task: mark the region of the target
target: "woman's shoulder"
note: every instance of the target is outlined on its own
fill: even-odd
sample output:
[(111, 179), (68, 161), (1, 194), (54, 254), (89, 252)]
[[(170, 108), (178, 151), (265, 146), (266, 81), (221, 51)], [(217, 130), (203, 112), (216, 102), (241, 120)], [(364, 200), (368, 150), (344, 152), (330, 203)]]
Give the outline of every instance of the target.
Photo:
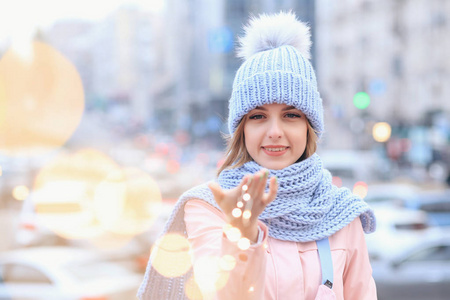
[(340, 248), (344, 249), (348, 248), (349, 243), (352, 243), (353, 238), (364, 234), (363, 229), (360, 218), (356, 216), (356, 218), (343, 228), (341, 229), (331, 236), (329, 238), (333, 248)]

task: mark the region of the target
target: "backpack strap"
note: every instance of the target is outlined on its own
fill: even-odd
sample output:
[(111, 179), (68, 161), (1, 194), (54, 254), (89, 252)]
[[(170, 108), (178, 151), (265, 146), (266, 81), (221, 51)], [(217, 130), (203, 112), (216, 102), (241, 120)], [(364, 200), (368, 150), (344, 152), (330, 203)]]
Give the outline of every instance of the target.
[(319, 257), (321, 266), (322, 276), (322, 284), (323, 284), (331, 289), (332, 289), (333, 283), (333, 265), (330, 246), (329, 243), (328, 237), (321, 240), (317, 240), (316, 242), (318, 249)]

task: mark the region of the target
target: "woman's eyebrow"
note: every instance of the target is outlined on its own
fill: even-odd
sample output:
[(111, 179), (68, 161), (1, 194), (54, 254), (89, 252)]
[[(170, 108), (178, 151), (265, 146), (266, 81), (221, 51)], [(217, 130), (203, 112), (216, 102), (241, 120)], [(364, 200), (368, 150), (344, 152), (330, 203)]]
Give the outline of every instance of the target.
[(256, 109), (266, 111), (267, 111), (267, 109), (261, 106), (258, 106), (253, 109)]
[[(295, 109), (297, 108), (293, 106), (290, 106), (283, 108), (282, 111), (286, 111), (288, 110)], [(262, 106), (258, 106), (253, 109), (257, 110), (255, 109), (260, 110), (266, 111), (268, 110), (264, 107)]]

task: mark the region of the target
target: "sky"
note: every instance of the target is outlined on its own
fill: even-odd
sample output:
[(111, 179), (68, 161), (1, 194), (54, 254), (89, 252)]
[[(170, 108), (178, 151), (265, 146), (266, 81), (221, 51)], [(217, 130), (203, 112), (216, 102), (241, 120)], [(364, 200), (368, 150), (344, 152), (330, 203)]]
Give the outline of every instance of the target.
[(100, 20), (119, 7), (123, 5), (134, 5), (138, 6), (144, 10), (157, 10), (162, 8), (165, 0), (68, 0), (1, 0), (0, 9), (0, 42), (9, 38), (13, 39), (31, 35), (38, 28), (47, 28), (57, 20), (66, 19)]

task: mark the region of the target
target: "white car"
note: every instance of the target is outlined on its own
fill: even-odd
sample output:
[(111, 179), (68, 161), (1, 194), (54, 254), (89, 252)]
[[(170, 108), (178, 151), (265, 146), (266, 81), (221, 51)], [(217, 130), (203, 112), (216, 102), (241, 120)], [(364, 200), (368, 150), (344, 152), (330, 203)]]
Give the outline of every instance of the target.
[(440, 229), (428, 234), (408, 245), (402, 245), (388, 255), (378, 260), (372, 261), (373, 274), (377, 287), (378, 300), (388, 300), (392, 299), (399, 300), (422, 300), (427, 299), (440, 300), (449, 299), (450, 291), (450, 232), (446, 229)]
[(409, 200), (414, 198), (420, 191), (420, 188), (416, 186), (411, 184), (391, 183), (379, 183), (377, 184), (370, 184), (368, 187), (368, 192), (364, 200), (371, 205), (380, 205), (389, 204), (393, 206), (397, 206), (401, 207), (405, 205)]
[(142, 275), (134, 273), (119, 265), (103, 260), (100, 255), (89, 250), (67, 247), (36, 247), (16, 250), (0, 253), (0, 299), (48, 299), (87, 300), (91, 299), (100, 300), (124, 300), (135, 299), (138, 288), (142, 280)]
[(386, 203), (384, 204), (380, 203), (372, 206), (376, 218), (377, 228), (375, 232), (367, 235), (365, 237), (370, 257), (375, 259), (389, 255), (398, 248), (414, 243), (427, 235), (435, 229), (428, 227), (428, 217), (426, 213), (422, 211), (409, 210), (401, 207), (396, 207)]

